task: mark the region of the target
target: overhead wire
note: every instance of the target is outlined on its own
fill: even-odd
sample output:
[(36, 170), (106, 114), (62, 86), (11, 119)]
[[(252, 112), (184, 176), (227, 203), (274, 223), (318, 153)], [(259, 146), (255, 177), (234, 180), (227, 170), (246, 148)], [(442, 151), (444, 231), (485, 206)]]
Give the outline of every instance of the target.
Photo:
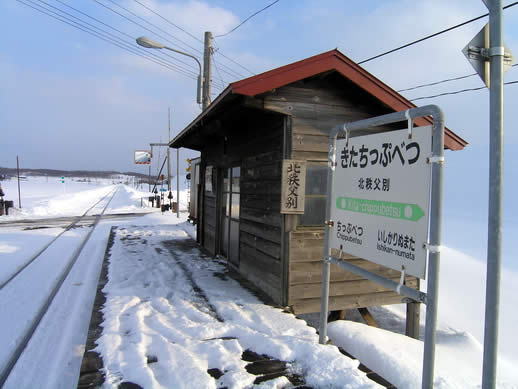
[[(127, 16), (119, 12), (103, 3), (98, 0), (92, 0), (101, 6), (116, 14), (120, 16), (126, 20), (142, 28), (151, 33), (156, 35), (175, 46), (177, 44), (172, 42), (170, 39), (146, 27)], [(121, 6), (116, 3), (113, 3), (116, 5), (126, 10), (125, 8)], [(127, 12), (131, 13), (131, 10)], [(186, 62), (180, 61), (184, 63)], [(110, 1), (112, 0), (107, 0)]]
[[(229, 57), (223, 54), (219, 48), (214, 49), (214, 54), (218, 54), (220, 55), (229, 61), (240, 67), (253, 75), (255, 75), (255, 73), (250, 70), (236, 61), (235, 61)], [(242, 74), (237, 72), (238, 71), (232, 71), (239, 76), (237, 77), (240, 78), (245, 78), (247, 77)], [(213, 41), (215, 45), (217, 45), (217, 41), (216, 41), (215, 37), (213, 37)]]
[[(451, 92), (446, 92), (434, 95), (428, 96), (424, 96), (412, 99), (410, 99), (410, 101), (414, 101), (439, 97), (449, 95), (453, 95), (462, 93), (466, 92), (475, 91), (483, 89), (487, 89), (486, 85), (481, 87), (472, 88), (468, 88)], [(504, 85), (518, 84), (518, 80), (517, 80), (509, 82), (505, 82)]]
[(143, 18), (125, 7), (119, 4), (113, 0), (106, 0), (127, 12), (128, 13), (161, 31), (169, 36), (174, 39), (182, 43), (185, 47), (182, 47), (178, 45), (182, 50), (189, 51), (185, 48), (186, 46), (187, 47), (195, 51), (200, 54), (203, 54), (203, 52), (199, 50), (180, 39), (153, 23)]
[[(108, 1), (137, 18), (163, 32), (174, 39), (175, 39), (182, 43), (187, 47), (192, 49), (198, 53), (203, 54), (200, 50), (197, 49), (185, 42), (176, 37), (155, 24), (143, 18), (119, 4), (112, 0), (108, 0)], [(168, 42), (172, 44), (173, 46), (176, 45), (184, 51), (188, 52), (188, 49), (177, 44), (178, 43), (173, 43), (170, 39), (165, 37), (157, 32), (143, 26), (139, 23), (124, 15), (118, 12), (112, 8), (97, 0), (93, 0), (98, 4), (113, 12), (134, 24), (142, 28), (143, 28)], [(184, 61), (180, 61), (183, 63), (187, 65)], [(137, 1), (137, 3), (141, 3)]]
[[(131, 39), (130, 42), (125, 41), (119, 37), (105, 30), (71, 14), (58, 7), (56, 7), (42, 0), (36, 0), (44, 4), (89, 26), (101, 32), (104, 36), (108, 35), (109, 37), (118, 41), (124, 45), (128, 46), (132, 49), (143, 53), (147, 56), (151, 56), (157, 59), (165, 62), (176, 69), (184, 73), (187, 73), (194, 77), (197, 77), (197, 73), (191, 69), (191, 65), (167, 53), (160, 53), (164, 56), (168, 57), (177, 62), (183, 63), (185, 65), (189, 68), (185, 68), (179, 65), (170, 62), (159, 55), (142, 48), (134, 44), (135, 38), (130, 35), (99, 20), (86, 14), (85, 15), (110, 28)], [(69, 6), (77, 12), (81, 11)], [(85, 27), (84, 25), (82, 26), (89, 29), (91, 28)], [(59, 2), (59, 0), (55, 0)]]
[(140, 27), (153, 34), (158, 36), (168, 42), (174, 46), (178, 44), (173, 42), (168, 38), (167, 38), (160, 34), (137, 22), (123, 14), (117, 11), (105, 4), (98, 0), (93, 0), (94, 2), (116, 14), (130, 22)]
[(223, 79), (219, 70), (219, 69), (216, 64), (214, 60), (214, 58), (212, 55), (212, 60), (217, 73), (220, 79), (222, 84), (226, 84)]
[(159, 17), (166, 22), (171, 25), (175, 27), (188, 35), (199, 42), (203, 44), (205, 43), (200, 39), (194, 35), (169, 20), (161, 15), (160, 14), (144, 4), (137, 0), (133, 0), (137, 3), (152, 13)]
[[(126, 37), (131, 39), (130, 45), (133, 47), (136, 38), (92, 16), (82, 11), (67, 4), (60, 0), (53, 0), (55, 1), (95, 21), (113, 30)], [(195, 76), (197, 72), (190, 70), (195, 68), (191, 64), (184, 61), (176, 57), (162, 51), (162, 55), (170, 58), (175, 61), (186, 65), (189, 69), (183, 69), (187, 71), (192, 71)], [(82, 21), (81, 19), (67, 13), (61, 9), (58, 8), (51, 5), (50, 6), (77, 19)], [(159, 56), (144, 50), (137, 46), (135, 47), (141, 51), (146, 52), (146, 54), (151, 55), (158, 57)], [(181, 65), (174, 65), (177, 66), (181, 68)], [(93, 25), (83, 21), (91, 26)], [(98, 27), (93, 26), (97, 29)]]
[[(73, 20), (63, 15), (58, 14), (50, 9), (37, 4), (32, 0), (25, 0), (32, 4), (58, 16), (57, 18), (50, 14), (19, 0), (17, 1), (38, 11), (90, 34), (98, 38), (106, 41), (139, 56), (178, 72), (192, 79), (196, 79), (197, 75), (196, 72), (171, 63), (160, 57), (143, 50), (145, 54), (139, 53), (137, 54), (134, 46), (128, 47), (128, 43), (120, 38), (69, 13), (42, 0), (36, 0), (63, 13), (100, 31), (94, 30)], [(359, 63), (362, 63), (398, 50), (402, 48), (422, 41), (459, 27), (486, 16), (486, 14), (470, 20), (395, 49)], [(134, 40), (135, 38), (124, 32), (65, 3), (60, 0), (55, 1), (101, 24), (121, 34)], [(403, 92), (463, 79), (476, 75), (476, 72), (468, 75), (446, 79), (409, 88), (398, 90), (398, 92)], [(419, 97), (411, 100), (412, 101), (479, 90), (485, 87), (463, 89), (458, 91), (441, 93), (436, 95)], [(223, 78), (213, 56), (212, 60), (220, 79), (219, 81), (212, 80), (214, 87), (222, 90), (226, 87), (226, 83)], [(176, 39), (178, 39), (152, 23), (147, 21), (111, 0), (108, 0), (116, 5), (147, 23), (156, 27)], [(96, 0), (93, 0), (97, 3), (137, 25), (145, 29), (145, 27)], [(184, 62), (173, 56), (165, 54), (170, 58), (185, 65), (191, 67), (188, 63)], [(504, 9), (509, 8), (517, 4), (517, 1), (502, 8)], [(247, 20), (262, 11), (262, 10), (250, 16)], [(231, 76), (234, 76), (223, 69), (222, 71)], [(507, 85), (517, 83), (515, 81), (504, 84)], [(71, 24), (72, 23), (82, 26), (81, 27)], [(149, 58), (150, 55), (154, 57), (153, 59)], [(141, 4), (138, 0), (134, 0), (138, 3)], [(275, 1), (268, 6), (275, 4)], [(157, 35), (157, 33), (147, 29)], [(513, 67), (518, 65), (514, 63)]]
[[(138, 4), (155, 15), (169, 24), (180, 30), (194, 39), (203, 44), (205, 43), (193, 34), (166, 18), (159, 13), (148, 6), (144, 4), (138, 0), (133, 0)], [(233, 72), (233, 77), (244, 78), (244, 76), (235, 70), (220, 62), (220, 67), (224, 67), (229, 71), (224, 71), (229, 75)], [(249, 72), (252, 74), (256, 74), (251, 71), (242, 65), (228, 57), (220, 52), (217, 53), (229, 61)]]
[[(175, 68), (176, 65), (168, 63), (167, 61), (161, 59), (157, 59), (141, 53), (134, 49), (134, 48), (123, 42), (119, 42), (98, 32), (75, 21), (36, 3), (32, 0), (16, 0), (18, 2), (39, 12), (77, 29), (89, 34), (110, 44), (118, 47), (133, 54), (150, 61), (162, 66), (170, 70), (175, 71), (191, 79), (197, 79), (192, 75)], [(29, 5), (26, 1), (30, 3)]]
[(280, 1), (281, 0), (276, 0), (271, 3), (263, 8), (257, 11), (248, 17), (242, 22), (231, 30), (224, 34), (214, 36), (217, 37), (222, 37), (226, 36), (230, 34), (236, 30), (245, 23), (252, 18), (262, 12), (269, 8)]
[[(489, 15), (487, 12), (486, 14), (479, 16), (458, 24), (435, 33), (424, 37), (414, 41), (408, 43), (393, 49), (366, 59), (362, 61), (358, 62), (358, 64), (362, 64), (384, 56), (400, 50), (413, 45), (424, 41), (442, 34), (463, 26), (469, 24), (473, 22), (481, 19)], [(518, 4), (518, 1), (514, 2), (502, 8), (505, 9), (512, 7)]]
[[(430, 83), (418, 85), (413, 87), (402, 89), (397, 90), (397, 92), (402, 92), (409, 91), (422, 88), (424, 87), (433, 86), (448, 82), (460, 80), (468, 78), (476, 75), (479, 73), (472, 73), (467, 75), (446, 79)], [(512, 67), (514, 67), (518, 66), (518, 64), (513, 64)]]
[(425, 84), (418, 85), (413, 87), (402, 89), (397, 90), (397, 92), (402, 92), (409, 91), (425, 87), (437, 85), (448, 82), (464, 79), (477, 75), (477, 73), (472, 73), (467, 75), (451, 78)]

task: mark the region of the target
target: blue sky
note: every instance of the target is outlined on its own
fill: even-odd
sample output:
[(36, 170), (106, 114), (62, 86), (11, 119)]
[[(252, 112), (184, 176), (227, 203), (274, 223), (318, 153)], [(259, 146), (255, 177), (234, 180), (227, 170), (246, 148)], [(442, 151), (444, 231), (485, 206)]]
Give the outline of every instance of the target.
[[(4, 33), (0, 58), (0, 122), (2, 130), (0, 166), (15, 167), (17, 154), (25, 167), (148, 171), (133, 164), (133, 150), (147, 148), (149, 142), (167, 141), (167, 108), (172, 108), (172, 136), (176, 134), (201, 111), (195, 100), (195, 81), (183, 74), (164, 68), (42, 14), (14, 0), (0, 2), (0, 20)], [(214, 93), (220, 93), (218, 86), (335, 48), (354, 60), (359, 61), (487, 12), (482, 1), (464, 0), (413, 1), (409, 0), (351, 2), (328, 0), (324, 2), (282, 0), (229, 35), (215, 40), (217, 69), (213, 69)], [(488, 90), (472, 92), (418, 101), (420, 105), (437, 104), (445, 111), (447, 126), (471, 143), (463, 152), (446, 153), (445, 212), (445, 244), (464, 247), (468, 253), (485, 258), (488, 179)], [(472, 73), (473, 69), (460, 51), (486, 23), (486, 18), (438, 37), (364, 64), (366, 69), (395, 89), (399, 89)], [(180, 38), (182, 48), (196, 55), (204, 48), (200, 42), (147, 11), (134, 0), (60, 0), (65, 3), (133, 37), (146, 35), (175, 47)], [(227, 32), (270, 1), (187, 1), (139, 0), (202, 41), (204, 31), (211, 31), (216, 35)], [(505, 186), (504, 263), (516, 269), (511, 243), (518, 230), (516, 221), (518, 190), (516, 170), (518, 159), (517, 111), (518, 83), (505, 88)], [(403, 93), (408, 99), (483, 85), (478, 76), (467, 79)], [(518, 57), (518, 5), (504, 11), (505, 43)], [(116, 34), (113, 30), (77, 13), (56, 0), (44, 1)], [(179, 56), (189, 72), (197, 73), (197, 66), (193, 60)], [(518, 67), (514, 67), (506, 75), (505, 81), (518, 80)], [(121, 9), (115, 2), (165, 31), (161, 31)], [(105, 7), (113, 9), (142, 24), (133, 24)], [(223, 57), (221, 53), (247, 68), (250, 72)], [(142, 26), (158, 31), (162, 38), (147, 31)], [(182, 159), (195, 154), (182, 149)]]

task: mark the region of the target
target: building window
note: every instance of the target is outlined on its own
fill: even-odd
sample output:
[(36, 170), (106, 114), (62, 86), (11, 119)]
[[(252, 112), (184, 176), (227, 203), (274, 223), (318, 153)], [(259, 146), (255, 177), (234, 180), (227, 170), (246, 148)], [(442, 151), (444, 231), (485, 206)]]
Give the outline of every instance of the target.
[(324, 224), (326, 205), (327, 182), (328, 168), (327, 162), (314, 162), (308, 161), (307, 163), (305, 192), (305, 201), (304, 214), (300, 216), (300, 226), (321, 226)]
[(205, 175), (205, 193), (213, 193), (215, 189), (215, 176), (213, 166), (206, 166)]

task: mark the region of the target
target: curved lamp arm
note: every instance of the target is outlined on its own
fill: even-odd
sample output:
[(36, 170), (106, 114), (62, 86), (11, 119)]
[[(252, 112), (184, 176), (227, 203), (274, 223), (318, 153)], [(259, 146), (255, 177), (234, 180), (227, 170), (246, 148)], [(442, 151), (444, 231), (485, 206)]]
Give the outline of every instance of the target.
[(145, 37), (140, 37), (135, 40), (139, 45), (146, 48), (161, 49), (166, 49), (189, 57), (193, 58), (197, 63), (199, 67), (199, 73), (197, 83), (197, 103), (200, 104), (201, 102), (201, 95), (202, 95), (201, 91), (203, 83), (202, 78), (202, 67), (200, 61), (194, 56), (190, 54), (171, 48), (160, 43), (154, 41), (149, 38)]

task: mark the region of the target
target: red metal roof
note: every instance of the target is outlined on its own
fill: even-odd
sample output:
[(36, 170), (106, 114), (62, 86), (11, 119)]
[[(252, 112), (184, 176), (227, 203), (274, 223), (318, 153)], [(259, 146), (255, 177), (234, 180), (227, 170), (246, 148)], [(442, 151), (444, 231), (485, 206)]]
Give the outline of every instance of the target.
[[(172, 143), (173, 144), (210, 112), (214, 107), (230, 93), (251, 96), (255, 96), (266, 92), (330, 70), (335, 70), (395, 111), (400, 111), (416, 107), (415, 105), (344, 55), (339, 50), (335, 49), (294, 63), (292, 63), (237, 82), (231, 83), (210, 106), (195, 119)], [(462, 150), (468, 143), (449, 129), (445, 129), (445, 147), (454, 150)], [(432, 124), (432, 118), (421, 118), (414, 121), (418, 125), (427, 125)]]
[[(400, 111), (416, 107), (415, 105), (344, 55), (339, 50), (335, 49), (330, 51), (248, 78), (231, 84), (232, 93), (236, 93), (249, 96), (254, 96), (285, 85), (331, 70), (335, 70), (391, 108), (395, 111)], [(454, 150), (460, 150), (466, 146), (467, 142), (447, 128), (445, 134), (445, 147)], [(427, 125), (433, 123), (429, 117), (416, 120), (417, 125)]]

